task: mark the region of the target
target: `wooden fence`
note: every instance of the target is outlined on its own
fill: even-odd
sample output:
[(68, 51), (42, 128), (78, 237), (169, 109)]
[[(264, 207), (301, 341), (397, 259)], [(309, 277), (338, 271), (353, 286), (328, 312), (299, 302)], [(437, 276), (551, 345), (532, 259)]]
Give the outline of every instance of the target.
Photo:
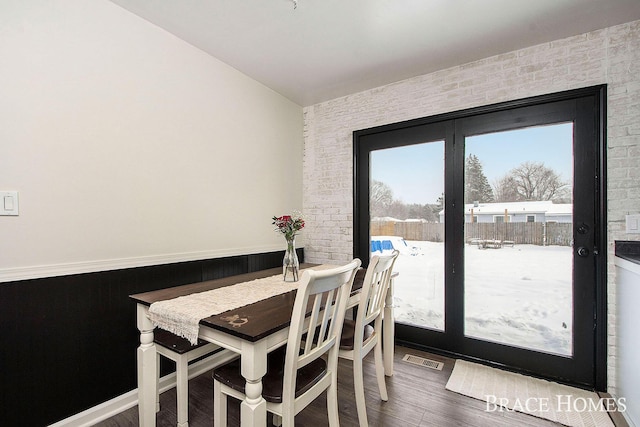
[[(518, 244), (572, 246), (572, 223), (464, 223), (465, 242), (474, 239), (484, 239), (508, 241)], [(375, 221), (371, 223), (371, 235), (389, 235), (400, 236), (407, 240), (440, 242), (444, 241), (444, 224), (440, 223)]]

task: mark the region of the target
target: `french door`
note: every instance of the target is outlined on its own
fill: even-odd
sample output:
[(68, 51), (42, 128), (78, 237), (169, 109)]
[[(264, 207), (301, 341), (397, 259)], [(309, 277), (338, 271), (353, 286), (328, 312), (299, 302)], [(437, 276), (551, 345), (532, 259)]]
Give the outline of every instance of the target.
[(405, 344), (503, 366), (514, 370), (598, 390), (606, 388), (606, 286), (604, 180), (604, 87), (594, 87), (406, 122), (355, 132), (354, 254), (365, 261), (387, 241), (402, 252), (394, 269), (400, 274), (395, 282), (396, 340)]

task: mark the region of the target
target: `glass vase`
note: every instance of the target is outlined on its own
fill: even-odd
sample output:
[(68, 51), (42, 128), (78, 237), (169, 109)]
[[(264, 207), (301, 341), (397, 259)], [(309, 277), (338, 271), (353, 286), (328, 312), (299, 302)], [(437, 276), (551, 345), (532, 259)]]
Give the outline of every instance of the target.
[(287, 246), (283, 260), (283, 280), (286, 282), (293, 282), (298, 281), (299, 275), (299, 262), (296, 251), (295, 244), (295, 235), (293, 236), (285, 236)]

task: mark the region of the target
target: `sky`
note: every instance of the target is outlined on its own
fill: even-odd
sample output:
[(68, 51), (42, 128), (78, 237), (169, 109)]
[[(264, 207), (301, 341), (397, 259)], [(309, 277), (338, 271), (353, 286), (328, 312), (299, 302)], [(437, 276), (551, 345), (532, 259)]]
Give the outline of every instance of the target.
[[(558, 173), (563, 181), (570, 182), (573, 175), (573, 157), (572, 153), (573, 123), (563, 123), (467, 137), (465, 143), (465, 159), (472, 153), (480, 160), (485, 175), (492, 186), (496, 180), (504, 176), (512, 169), (527, 161), (534, 162), (541, 162)], [(393, 190), (394, 198), (405, 203), (433, 204), (444, 191), (444, 141), (437, 141), (371, 152), (371, 177), (388, 185)]]

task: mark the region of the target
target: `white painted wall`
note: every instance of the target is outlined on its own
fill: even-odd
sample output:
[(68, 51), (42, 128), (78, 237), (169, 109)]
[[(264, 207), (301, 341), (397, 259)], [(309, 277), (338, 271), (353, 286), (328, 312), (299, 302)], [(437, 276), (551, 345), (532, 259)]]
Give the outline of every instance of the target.
[(640, 186), (637, 181), (640, 170), (640, 21), (629, 23), (484, 59), (471, 63), (402, 81), (304, 108), (304, 212), (307, 219), (305, 257), (308, 262), (345, 262), (351, 259), (353, 246), (353, 173), (352, 132), (361, 129), (511, 100), (601, 84), (608, 84), (607, 107), (608, 241), (609, 278), (608, 283), (608, 378), (610, 391), (615, 393), (616, 371), (616, 287), (613, 263), (614, 240), (634, 240), (637, 236), (626, 236), (624, 229), (624, 214), (640, 212)]
[(0, 218), (0, 281), (201, 258), (284, 249), (284, 240), (273, 231), (270, 217), (302, 208), (302, 108), (232, 68), (110, 2), (101, 0), (86, 1), (4, 0), (0, 3), (0, 190), (19, 190), (20, 216)]

